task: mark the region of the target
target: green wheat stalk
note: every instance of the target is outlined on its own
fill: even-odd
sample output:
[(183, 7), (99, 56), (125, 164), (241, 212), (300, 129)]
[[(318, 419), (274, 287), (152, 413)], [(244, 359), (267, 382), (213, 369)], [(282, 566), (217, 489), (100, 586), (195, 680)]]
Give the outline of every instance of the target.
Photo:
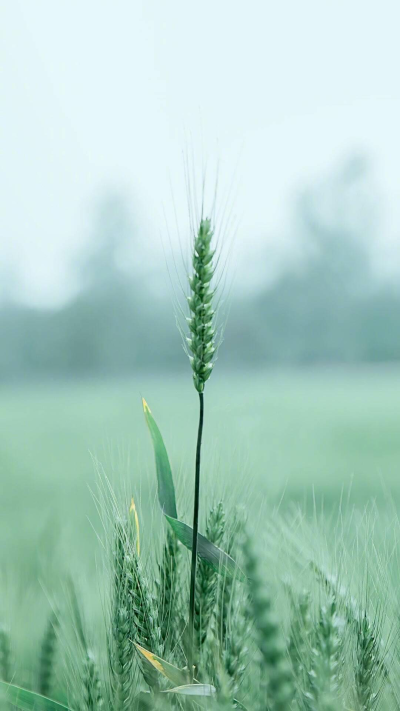
[(193, 678), (194, 640), (196, 582), (197, 552), (197, 545), (199, 518), (201, 452), (204, 418), (204, 393), (205, 385), (211, 374), (213, 367), (213, 359), (216, 351), (215, 338), (213, 299), (214, 291), (211, 287), (211, 281), (214, 274), (214, 267), (213, 263), (214, 251), (211, 245), (213, 234), (210, 218), (202, 219), (194, 241), (192, 262), (193, 272), (189, 278), (190, 294), (187, 299), (190, 311), (190, 315), (187, 319), (190, 335), (187, 339), (187, 346), (192, 355), (189, 356), (193, 372), (194, 385), (199, 395), (199, 419), (196, 452), (195, 471), (195, 485), (193, 519), (193, 527), (189, 613), (189, 673)]

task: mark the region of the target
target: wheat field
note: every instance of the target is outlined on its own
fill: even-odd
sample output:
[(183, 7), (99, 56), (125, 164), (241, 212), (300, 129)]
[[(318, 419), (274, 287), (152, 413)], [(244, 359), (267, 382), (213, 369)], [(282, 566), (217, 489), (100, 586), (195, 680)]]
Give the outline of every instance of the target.
[[(396, 597), (400, 444), (398, 436), (400, 373), (393, 369), (341, 370), (268, 371), (245, 375), (224, 371), (208, 385), (208, 418), (204, 432), (203, 485), (200, 508), (200, 530), (225, 549), (236, 546), (251, 585), (223, 583), (199, 563), (197, 589), (206, 599), (197, 610), (196, 644), (202, 650), (197, 666), (206, 687), (218, 688), (219, 703), (228, 708), (231, 692), (239, 708), (263, 708), (253, 690), (262, 688), (271, 709), (399, 709), (397, 681), (398, 609)], [(115, 555), (115, 534), (109, 523), (127, 518), (132, 496), (138, 513), (143, 579), (136, 593), (142, 602), (151, 587), (141, 620), (143, 647), (183, 668), (186, 662), (179, 643), (170, 639), (172, 625), (156, 607), (163, 590), (179, 588), (179, 620), (187, 604), (189, 556), (180, 550), (177, 571), (166, 562), (176, 542), (166, 533), (158, 505), (152, 447), (143, 418), (140, 395), (147, 395), (167, 446), (176, 483), (177, 502), (185, 520), (191, 522), (187, 492), (191, 479), (196, 427), (195, 394), (186, 373), (160, 378), (141, 375), (129, 381), (79, 382), (11, 387), (3, 385), (0, 411), (2, 495), (1, 527), (2, 589), (0, 638), (2, 677), (70, 705), (73, 710), (107, 707), (106, 687), (116, 685), (107, 637), (120, 618), (110, 619), (113, 597), (109, 554)], [(128, 676), (118, 680), (118, 708), (135, 708), (126, 689), (141, 670), (148, 688), (165, 688), (154, 668), (146, 669), (132, 657), (130, 636), (127, 632), (128, 666), (118, 663)], [(234, 544), (230, 536), (245, 509), (247, 522), (243, 540)], [(116, 540), (136, 551), (136, 541), (123, 523)], [(216, 638), (223, 646), (224, 673), (213, 660)], [(173, 701), (190, 709), (194, 703), (210, 709), (215, 700)], [(137, 708), (153, 708), (145, 695)], [(161, 618), (152, 630), (145, 621)]]

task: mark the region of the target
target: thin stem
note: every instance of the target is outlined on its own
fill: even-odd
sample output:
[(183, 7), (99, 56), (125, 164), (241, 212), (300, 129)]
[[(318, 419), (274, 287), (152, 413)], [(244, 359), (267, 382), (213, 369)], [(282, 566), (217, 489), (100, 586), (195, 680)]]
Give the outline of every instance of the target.
[(194, 626), (195, 604), (196, 573), (197, 563), (198, 535), (199, 509), (200, 485), (201, 450), (204, 416), (204, 392), (199, 392), (199, 401), (200, 409), (196, 453), (195, 476), (195, 489), (194, 502), (193, 525), (192, 553), (191, 566), (190, 595), (189, 620), (189, 674), (193, 682), (194, 671), (193, 667), (194, 661)]

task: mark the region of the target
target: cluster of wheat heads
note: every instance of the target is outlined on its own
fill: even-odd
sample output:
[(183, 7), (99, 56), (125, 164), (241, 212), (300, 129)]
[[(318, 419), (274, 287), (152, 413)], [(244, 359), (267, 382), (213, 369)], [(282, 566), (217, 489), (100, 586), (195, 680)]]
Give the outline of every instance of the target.
[[(200, 516), (201, 457), (205, 386), (213, 369), (216, 347), (213, 228), (210, 220), (202, 217), (193, 240), (192, 272), (189, 276), (187, 347), (199, 400), (199, 423), (195, 461), (193, 526), (184, 522), (178, 512), (173, 475), (164, 440), (147, 402), (143, 400), (144, 414), (154, 448), (159, 506), (165, 522), (164, 539), (155, 560), (147, 559), (141, 549), (140, 515), (133, 500), (118, 502), (111, 489), (103, 488), (102, 512), (107, 590), (104, 599), (104, 629), (98, 640), (87, 627), (75, 587), (69, 584), (68, 605), (59, 600), (47, 623), (39, 651), (36, 689), (29, 691), (15, 685), (10, 632), (0, 627), (0, 683), (6, 708), (82, 711), (168, 709), (245, 709), (253, 711), (390, 711), (399, 707), (398, 663), (394, 641), (395, 608), (384, 607), (376, 592), (376, 576), (367, 576), (359, 599), (350, 592), (353, 580), (343, 587), (343, 566), (326, 567), (315, 552), (308, 553), (307, 540), (302, 547), (299, 532), (278, 517), (269, 522), (266, 545), (269, 552), (266, 569), (243, 513), (226, 511), (222, 502), (213, 502), (206, 516)], [(198, 533), (202, 517), (205, 521), (205, 535)]]
[[(38, 644), (35, 692), (19, 689), (11, 629), (0, 629), (0, 658), (4, 709), (36, 709), (82, 711), (164, 709), (245, 709), (253, 711), (393, 711), (400, 708), (400, 661), (397, 641), (396, 596), (391, 591), (390, 560), (377, 551), (373, 560), (361, 560), (359, 551), (345, 558), (338, 554), (339, 546), (326, 543), (323, 522), (316, 529), (304, 521), (300, 530), (293, 515), (289, 519), (271, 513), (271, 525), (264, 542), (270, 552), (264, 557), (258, 549), (257, 538), (248, 534), (249, 524), (240, 512), (225, 510), (220, 501), (210, 507), (204, 527), (210, 538), (235, 557), (238, 571), (234, 576), (225, 568), (208, 565), (202, 557), (197, 568), (194, 644), (195, 676), (193, 680), (188, 667), (188, 619), (190, 558), (171, 525), (166, 528), (154, 561), (138, 547), (139, 521), (128, 501), (108, 501), (107, 568), (108, 585), (102, 634), (88, 624), (81, 599), (73, 584), (68, 584), (67, 600), (60, 600), (56, 612), (51, 611)], [(43, 698), (41, 690), (58, 701)], [(141, 530), (144, 539), (150, 532)]]

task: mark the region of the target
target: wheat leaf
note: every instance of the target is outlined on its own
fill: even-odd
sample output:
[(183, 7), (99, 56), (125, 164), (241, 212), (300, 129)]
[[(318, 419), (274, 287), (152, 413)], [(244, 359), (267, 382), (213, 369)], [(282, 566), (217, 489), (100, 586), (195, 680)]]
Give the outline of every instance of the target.
[(215, 687), (209, 684), (187, 684), (181, 686), (166, 690), (161, 693), (174, 693), (183, 695), (194, 696), (210, 696), (215, 695), (216, 691)]
[[(245, 576), (238, 566), (233, 558), (211, 542), (201, 534), (198, 534), (198, 555), (210, 565), (218, 572), (236, 577), (240, 580), (244, 580)], [(185, 523), (166, 515), (166, 519), (171, 526), (179, 540), (190, 550), (192, 549), (193, 531), (192, 527)]]
[[(148, 426), (154, 447), (157, 474), (159, 503), (167, 520), (179, 540), (190, 550), (192, 549), (193, 533), (192, 527), (178, 519), (176, 505), (175, 492), (171, 468), (166, 448), (160, 431), (154, 419), (147, 402), (143, 398), (143, 406), (146, 422)], [(236, 577), (242, 581), (246, 577), (238, 567), (234, 559), (203, 536), (198, 533), (198, 555), (209, 564), (218, 572)]]
[(153, 417), (146, 400), (142, 397), (143, 408), (146, 421), (152, 439), (155, 455), (157, 476), (158, 488), (158, 496), (160, 505), (164, 513), (176, 519), (177, 515), (175, 492), (171, 468), (166, 448), (159, 429)]
[(186, 672), (171, 664), (149, 651), (142, 647), (136, 643), (134, 643), (136, 648), (150, 664), (173, 683), (178, 686), (184, 685), (187, 680), (187, 676)]
[(2, 681), (0, 681), (0, 688), (4, 693), (6, 700), (22, 711), (31, 711), (39, 709), (42, 711), (73, 711), (66, 706), (60, 703), (42, 696), (36, 693)]

